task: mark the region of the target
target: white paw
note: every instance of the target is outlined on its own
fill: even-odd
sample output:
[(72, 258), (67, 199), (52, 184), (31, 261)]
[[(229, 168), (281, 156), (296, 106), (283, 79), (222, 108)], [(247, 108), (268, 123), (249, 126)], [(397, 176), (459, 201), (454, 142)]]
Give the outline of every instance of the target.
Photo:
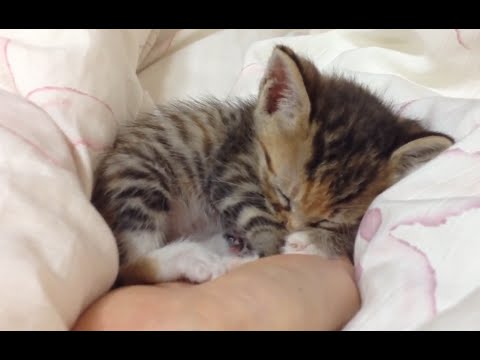
[(312, 238), (307, 231), (300, 231), (291, 234), (287, 236), (284, 247), (280, 250), (284, 254), (302, 254), (319, 255), (325, 257), (329, 256), (315, 244), (315, 239)]
[(179, 266), (181, 274), (188, 281), (195, 283), (201, 283), (212, 280), (226, 273), (228, 269), (221, 257), (213, 253), (205, 251), (206, 252), (195, 252), (184, 254), (180, 260)]

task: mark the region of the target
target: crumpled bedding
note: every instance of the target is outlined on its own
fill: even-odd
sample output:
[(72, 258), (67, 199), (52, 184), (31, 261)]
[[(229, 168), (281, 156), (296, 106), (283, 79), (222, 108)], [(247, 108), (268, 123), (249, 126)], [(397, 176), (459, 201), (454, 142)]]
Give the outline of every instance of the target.
[(326, 73), (345, 73), (365, 84), (407, 116), (420, 117), (430, 129), (447, 132), (458, 141), (453, 147), (379, 196), (370, 207), (359, 230), (355, 250), (356, 274), (362, 298), (362, 308), (344, 330), (405, 330), (480, 329), (479, 312), (474, 311), (480, 295), (480, 263), (475, 259), (480, 247), (475, 233), (480, 219), (480, 129), (480, 66), (480, 30), (281, 30), (146, 30), (0, 30), (0, 260), (2, 296), (0, 300), (0, 329), (31, 330), (68, 330), (85, 307), (108, 290), (114, 280), (118, 265), (114, 239), (106, 224), (89, 202), (93, 181), (93, 172), (103, 149), (111, 145), (119, 125), (151, 110), (155, 104), (177, 98), (210, 94), (218, 97), (254, 95), (272, 47), (278, 43), (283, 43), (308, 56)]

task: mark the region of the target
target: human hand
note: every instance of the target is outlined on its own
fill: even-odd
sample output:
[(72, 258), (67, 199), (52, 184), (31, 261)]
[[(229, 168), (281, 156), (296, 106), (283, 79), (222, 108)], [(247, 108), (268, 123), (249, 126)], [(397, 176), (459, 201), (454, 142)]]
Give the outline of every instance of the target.
[(113, 290), (95, 303), (80, 316), (73, 330), (340, 330), (353, 316), (360, 307), (360, 297), (353, 278), (353, 267), (348, 260), (328, 260), (319, 256), (307, 255), (278, 255), (265, 258), (243, 265), (212, 281), (198, 285), (183, 283), (167, 283), (154, 286), (132, 286)]

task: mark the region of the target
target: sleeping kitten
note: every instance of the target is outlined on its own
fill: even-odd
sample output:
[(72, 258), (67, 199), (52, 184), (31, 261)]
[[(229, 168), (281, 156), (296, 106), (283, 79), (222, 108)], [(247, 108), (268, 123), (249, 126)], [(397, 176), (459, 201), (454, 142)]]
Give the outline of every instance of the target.
[(375, 96), (362, 87), (342, 78), (322, 76), (312, 63), (285, 46), (276, 46), (271, 56), (256, 100), (230, 102), (213, 99), (179, 102), (158, 108), (153, 116), (146, 117), (122, 128), (112, 150), (107, 154), (98, 170), (93, 202), (111, 227), (118, 241), (121, 262), (119, 278), (123, 283), (152, 283), (185, 279), (195, 282), (203, 282), (219, 276), (240, 263), (279, 253), (306, 253), (326, 256), (353, 255), (354, 240), (362, 216), (374, 198), (409, 172), (433, 158), (452, 144), (453, 140), (446, 135), (428, 131), (415, 121), (402, 118), (395, 114)]

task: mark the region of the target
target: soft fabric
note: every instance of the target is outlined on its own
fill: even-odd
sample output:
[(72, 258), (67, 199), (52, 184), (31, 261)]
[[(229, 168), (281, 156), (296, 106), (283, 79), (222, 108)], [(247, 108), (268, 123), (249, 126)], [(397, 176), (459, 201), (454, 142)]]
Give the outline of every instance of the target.
[(113, 236), (103, 220), (89, 202), (93, 171), (100, 151), (112, 143), (118, 124), (136, 115), (144, 103), (148, 103), (136, 74), (141, 49), (148, 38), (149, 31), (26, 30), (4, 31), (0, 31), (0, 87), (0, 173), (0, 267), (2, 275), (0, 281), (0, 329), (37, 329), (60, 330), (69, 329), (83, 309), (112, 285), (117, 269), (117, 252)]
[(480, 291), (480, 264), (476, 259), (480, 244), (476, 239), (480, 213), (480, 131), (478, 127), (480, 116), (480, 30), (268, 30), (0, 30), (0, 165), (0, 223), (0, 267), (3, 273), (0, 283), (3, 295), (0, 299), (0, 329), (69, 329), (82, 310), (109, 288), (114, 279), (118, 264), (114, 239), (105, 223), (89, 202), (95, 168), (102, 150), (113, 142), (118, 125), (152, 109), (153, 104), (187, 96), (211, 94), (221, 97), (254, 95), (273, 45), (283, 43), (308, 56), (326, 73), (343, 73), (364, 83), (407, 116), (418, 116), (432, 130), (445, 131), (459, 141), (452, 148), (378, 197), (367, 212), (358, 235), (355, 255), (357, 275), (363, 303), (361, 310), (347, 326), (345, 330), (462, 329), (479, 329), (480, 323), (471, 312)]

